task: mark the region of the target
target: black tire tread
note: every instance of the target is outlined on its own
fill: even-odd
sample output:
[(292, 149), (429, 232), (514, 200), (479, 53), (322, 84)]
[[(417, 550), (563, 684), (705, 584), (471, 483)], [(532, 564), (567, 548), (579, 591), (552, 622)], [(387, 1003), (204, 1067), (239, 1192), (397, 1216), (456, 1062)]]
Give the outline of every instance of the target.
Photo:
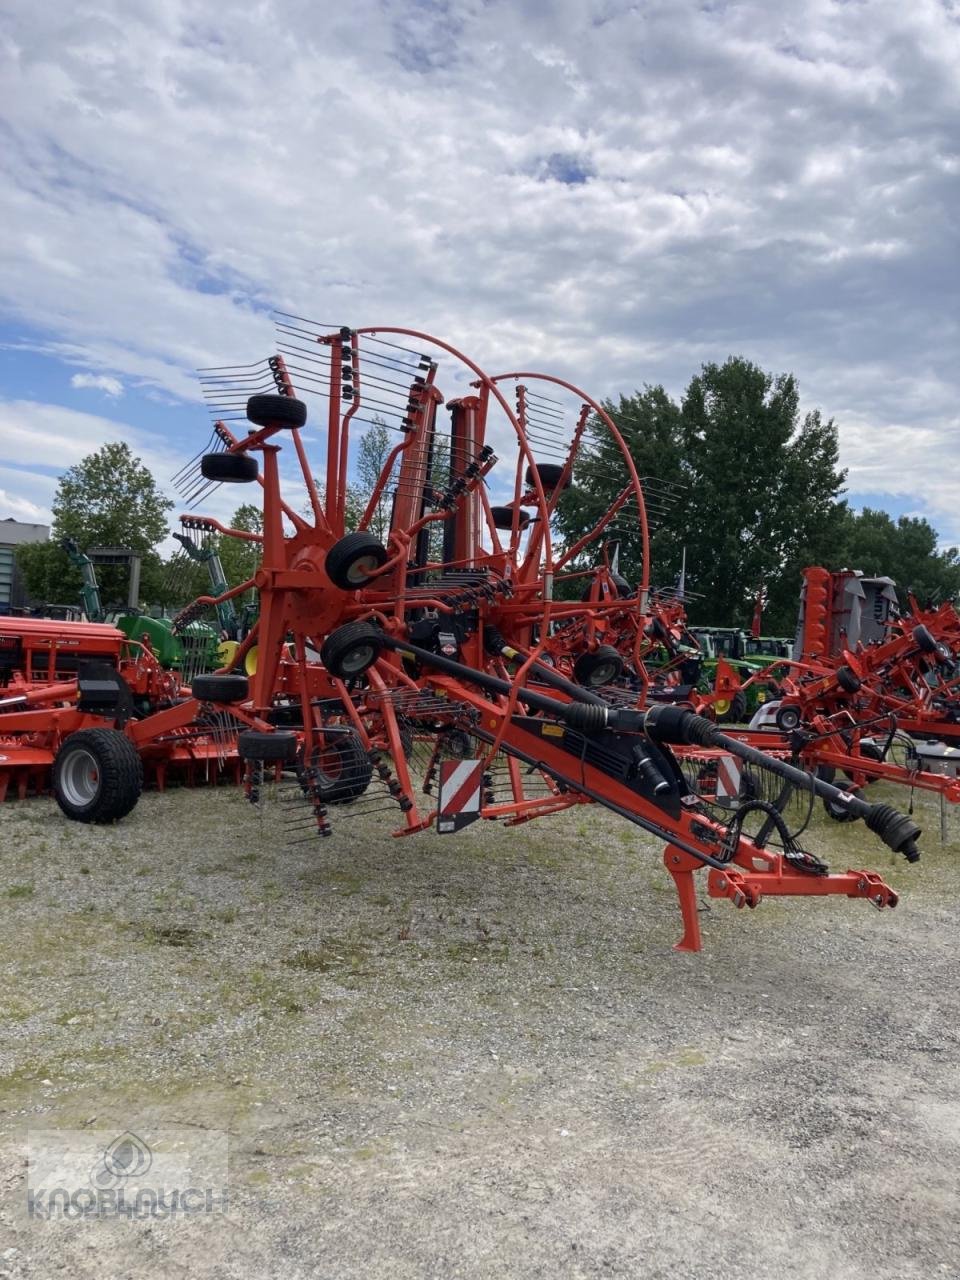
[[(68, 735), (61, 746), (54, 763), (53, 786), (57, 803), (66, 816), (76, 821), (100, 824), (110, 823), (124, 817), (131, 812), (138, 802), (143, 786), (143, 770), (142, 761), (133, 744), (121, 731), (113, 729), (85, 729)], [(102, 783), (100, 791), (91, 804), (84, 809), (75, 809), (62, 793), (59, 781), (60, 768), (70, 751), (79, 748), (87, 749), (98, 758)]]
[(293, 429), (303, 427), (307, 420), (307, 407), (304, 402), (294, 397), (272, 394), (258, 394), (248, 398), (246, 412), (247, 419), (256, 426), (265, 427), (279, 426)]
[(257, 479), (259, 472), (257, 459), (245, 453), (218, 452), (204, 455), (201, 460), (201, 475), (209, 481), (219, 483), (250, 483)]
[(206, 674), (194, 676), (191, 685), (192, 696), (199, 701), (229, 704), (245, 700), (249, 695), (249, 683), (246, 676), (231, 674)]
[(273, 762), (292, 762), (296, 758), (298, 747), (298, 736), (295, 732), (282, 730), (267, 732), (252, 730), (245, 730), (238, 735), (238, 753), (241, 759), (249, 759)]
[[(535, 468), (545, 493), (549, 493), (555, 490), (561, 479), (564, 468), (561, 464), (549, 463), (536, 463)], [(532, 466), (528, 466), (525, 475), (525, 482), (530, 488), (534, 488), (534, 474)], [(571, 485), (569, 475), (564, 483), (562, 488), (567, 488)]]
[[(341, 679), (340, 658), (360, 641), (365, 640), (373, 641), (376, 645), (378, 654), (382, 646), (383, 633), (371, 623), (359, 621), (344, 624), (328, 635), (321, 646), (321, 660), (329, 672)], [(357, 672), (341, 678), (351, 678), (363, 672)]]
[(359, 530), (347, 534), (336, 542), (327, 553), (325, 561), (326, 572), (331, 581), (343, 590), (354, 591), (358, 589), (358, 584), (351, 583), (347, 575), (350, 567), (355, 560), (363, 556), (374, 555), (379, 565), (383, 565), (389, 557), (386, 549), (377, 537), (368, 530)]

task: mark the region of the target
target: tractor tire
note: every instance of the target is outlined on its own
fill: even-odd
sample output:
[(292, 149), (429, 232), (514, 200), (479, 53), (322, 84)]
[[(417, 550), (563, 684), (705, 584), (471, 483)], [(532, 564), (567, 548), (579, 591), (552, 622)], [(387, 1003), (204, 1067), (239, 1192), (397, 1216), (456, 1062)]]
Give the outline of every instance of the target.
[(848, 665), (844, 664), (837, 669), (836, 675), (837, 683), (841, 690), (849, 694), (853, 694), (859, 691), (862, 686), (862, 682)]
[(633, 594), (632, 589), (628, 580), (618, 573), (611, 572), (610, 577), (619, 597), (624, 599), (629, 598)]
[[(497, 530), (512, 530), (514, 512), (514, 508), (503, 506), (495, 506), (490, 509), (494, 525)], [(529, 513), (520, 508), (518, 515), (518, 530), (523, 531), (529, 524), (531, 520)]]
[(933, 656), (937, 664), (942, 667), (951, 664), (953, 660), (953, 654), (948, 645), (938, 641), (933, 652)]
[(249, 696), (249, 684), (246, 676), (235, 674), (206, 674), (194, 676), (190, 686), (192, 695), (197, 701), (225, 704), (231, 704), (243, 701)]
[(87, 729), (70, 734), (60, 747), (53, 765), (53, 792), (59, 807), (66, 816), (75, 821), (106, 824), (126, 816), (137, 804), (143, 785), (142, 761), (133, 744), (122, 732), (112, 729)]
[[(545, 494), (553, 493), (560, 483), (564, 468), (561, 464), (539, 463), (535, 465), (536, 471)], [(528, 466), (525, 475), (525, 483), (531, 490), (534, 486), (534, 468)], [(567, 489), (570, 485), (569, 476), (564, 482), (562, 487)]]
[[(331, 738), (314, 750), (312, 767), (319, 799), (324, 805), (348, 803), (356, 799), (367, 790), (373, 775), (373, 767), (358, 735), (352, 729)], [(301, 786), (307, 781), (302, 777)]]
[(726, 710), (722, 712), (719, 709), (722, 703), (717, 704), (717, 722), (734, 724), (739, 723), (745, 718), (747, 706), (745, 696), (741, 690), (737, 690), (733, 695)]
[(801, 714), (799, 708), (789, 704), (778, 708), (775, 714), (775, 723), (781, 732), (788, 733), (798, 728), (801, 722)]
[(305, 403), (293, 397), (278, 395), (261, 394), (252, 396), (247, 401), (246, 415), (249, 421), (260, 427), (283, 427), (292, 429), (303, 427), (307, 420), (307, 407)]
[(596, 650), (581, 654), (574, 663), (573, 674), (575, 682), (585, 688), (594, 688), (613, 683), (623, 672), (623, 660), (617, 650), (608, 645), (599, 645)]
[(328, 577), (338, 587), (347, 591), (355, 591), (365, 585), (371, 574), (387, 562), (389, 557), (386, 549), (375, 535), (367, 531), (356, 531), (346, 535), (334, 544), (327, 553), (325, 566)]
[(250, 759), (268, 762), (291, 762), (296, 759), (298, 748), (298, 735), (290, 731), (265, 732), (250, 730), (245, 730), (238, 735), (237, 745), (240, 758), (244, 760)]
[(934, 637), (930, 631), (926, 626), (921, 624), (916, 627), (912, 633), (912, 639), (921, 652), (931, 654), (935, 652), (937, 643)]
[(201, 460), (201, 473), (205, 479), (220, 483), (248, 483), (257, 480), (259, 469), (257, 459), (244, 453), (221, 452), (204, 455)]
[(383, 634), (379, 629), (367, 622), (354, 622), (342, 625), (326, 637), (321, 648), (321, 659), (330, 674), (337, 678), (348, 680), (360, 676), (377, 660), (382, 646)]

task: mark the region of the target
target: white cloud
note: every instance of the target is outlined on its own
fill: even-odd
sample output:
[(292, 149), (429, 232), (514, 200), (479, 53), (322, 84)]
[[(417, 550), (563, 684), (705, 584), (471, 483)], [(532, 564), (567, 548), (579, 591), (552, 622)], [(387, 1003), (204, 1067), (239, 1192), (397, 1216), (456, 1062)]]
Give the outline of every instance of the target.
[[(290, 0), (227, 9), (208, 0), (83, 0), (71, 7), (10, 0), (0, 21), (7, 140), (2, 156), (0, 268), (5, 312), (88, 379), (117, 378), (157, 394), (196, 399), (194, 367), (258, 359), (271, 345), (270, 304), (332, 322), (405, 324), (444, 337), (493, 370), (520, 363), (567, 375), (600, 397), (661, 380), (677, 394), (701, 362), (741, 352), (773, 371), (795, 370), (806, 400), (838, 419), (852, 483), (864, 490), (880, 481), (929, 498), (952, 528), (959, 522), (942, 458), (951, 456), (957, 400), (956, 147), (960, 27), (939, 0), (877, 0), (869, 6), (802, 0), (792, 5), (606, 0), (451, 0), (443, 5), (363, 0), (336, 9)], [(896, 476), (879, 471), (875, 455), (897, 459)], [(912, 431), (942, 453), (904, 445)]]
[(118, 378), (107, 375), (81, 374), (72, 375), (70, 382), (72, 387), (80, 389), (88, 388), (101, 390), (110, 397), (115, 398), (122, 396), (124, 388), (122, 383)]

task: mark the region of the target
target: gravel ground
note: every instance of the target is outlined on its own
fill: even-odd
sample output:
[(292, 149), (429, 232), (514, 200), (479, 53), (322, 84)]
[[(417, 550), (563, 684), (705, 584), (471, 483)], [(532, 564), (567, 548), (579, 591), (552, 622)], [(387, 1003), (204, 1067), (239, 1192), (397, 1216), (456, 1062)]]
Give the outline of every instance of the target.
[[(897, 865), (864, 829), (817, 822), (809, 844), (839, 867), (876, 866), (905, 892), (898, 911), (878, 913), (861, 901), (766, 901), (752, 914), (718, 902), (702, 915), (706, 950), (697, 957), (672, 953), (680, 918), (654, 842), (594, 808), (510, 830), (480, 823), (458, 836), (390, 839), (391, 815), (335, 816), (333, 838), (289, 846), (279, 804), (255, 814), (232, 788), (147, 794), (129, 820), (105, 830), (65, 823), (51, 800), (3, 807), (0, 1088), (0, 1276), (21, 1277), (505, 1277), (960, 1277), (957, 932), (960, 838), (941, 846), (932, 808), (920, 866)], [(166, 1222), (38, 1222), (25, 1215), (25, 1133), (88, 1126), (106, 1132), (227, 1131), (230, 1141), (230, 1213)]]

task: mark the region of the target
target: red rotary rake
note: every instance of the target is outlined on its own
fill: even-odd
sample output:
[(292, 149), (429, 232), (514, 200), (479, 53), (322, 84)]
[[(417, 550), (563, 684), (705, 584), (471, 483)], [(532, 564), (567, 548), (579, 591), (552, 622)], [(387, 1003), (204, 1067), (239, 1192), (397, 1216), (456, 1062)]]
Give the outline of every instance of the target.
[[(805, 570), (797, 660), (781, 659), (751, 679), (776, 682), (778, 694), (756, 717), (749, 730), (731, 729), (731, 735), (757, 748), (787, 758), (831, 782), (841, 773), (847, 778), (843, 790), (856, 793), (877, 780), (937, 793), (949, 803), (960, 803), (960, 778), (951, 765), (951, 751), (929, 742), (923, 748), (916, 739), (960, 742), (960, 697), (957, 652), (960, 641), (960, 618), (951, 603), (924, 610), (911, 598), (908, 613), (901, 617), (890, 579), (866, 580), (873, 598), (865, 592), (857, 574), (811, 567)], [(715, 792), (717, 759), (694, 753), (688, 771), (693, 786)], [(840, 821), (850, 816), (848, 807), (826, 800), (827, 813)], [(945, 772), (921, 767), (929, 759)], [(747, 792), (754, 790), (754, 780), (746, 774)], [(733, 800), (727, 786), (721, 800)]]
[[(252, 366), (202, 371), (203, 384), (217, 416), (211, 451), (181, 476), (194, 505), (216, 483), (260, 481), (263, 491), (263, 559), (255, 577), (219, 597), (202, 597), (196, 607), (212, 608), (254, 586), (260, 598), (260, 617), (223, 672), (194, 681), (193, 695), (248, 726), (238, 739), (251, 799), (269, 770), (294, 772), (320, 835), (331, 832), (331, 808), (353, 801), (355, 811), (378, 789), (400, 808), (400, 834), (455, 827), (456, 805), (477, 794), (475, 771), (448, 768), (446, 761), (474, 759), (482, 781), (482, 817), (515, 823), (580, 804), (598, 803), (664, 840), (665, 862), (678, 888), (684, 924), (680, 950), (700, 949), (694, 873), (706, 869), (708, 894), (755, 907), (763, 894), (860, 896), (883, 908), (897, 897), (877, 875), (863, 870), (832, 874), (816, 856), (800, 848), (771, 806), (759, 802), (779, 849), (743, 834), (744, 811), (720, 821), (689, 792), (671, 746), (718, 748), (841, 804), (908, 860), (917, 858), (915, 823), (887, 806), (870, 804), (731, 738), (691, 711), (666, 704), (638, 710), (638, 691), (623, 688), (624, 635), (639, 685), (648, 606), (648, 564), (644, 494), (628, 449), (600, 405), (568, 382), (524, 372), (492, 377), (447, 344), (414, 331), (394, 328), (337, 329), (284, 315), (279, 322), (281, 354)], [(553, 521), (581, 450), (597, 432), (610, 433), (623, 461), (624, 488), (609, 512), (574, 546), (562, 547)], [(347, 499), (360, 428), (374, 420), (396, 433), (376, 486), (351, 529)], [(642, 578), (633, 592), (612, 569), (609, 549), (626, 519), (640, 532), (644, 551)], [(327, 440), (318, 484), (305, 448), (306, 404), (294, 395), (293, 381), (318, 402)], [(282, 440), (289, 439), (307, 504), (301, 509), (281, 495)], [(451, 357), (457, 394), (445, 403), (436, 383), (440, 357)], [(419, 786), (406, 754), (427, 751)], [(238, 673), (255, 645), (258, 665), (250, 680)], [(390, 509), (385, 537), (370, 527), (386, 504)], [(243, 415), (251, 424), (244, 436), (230, 425)], [(442, 785), (438, 804), (431, 797), (438, 772)], [(512, 459), (498, 470), (498, 453)]]

